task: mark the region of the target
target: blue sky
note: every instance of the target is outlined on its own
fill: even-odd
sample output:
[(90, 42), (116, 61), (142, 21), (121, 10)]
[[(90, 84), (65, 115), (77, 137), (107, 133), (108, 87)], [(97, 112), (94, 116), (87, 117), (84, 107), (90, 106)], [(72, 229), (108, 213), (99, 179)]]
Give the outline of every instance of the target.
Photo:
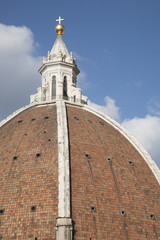
[[(29, 96), (35, 93), (37, 87), (41, 85), (41, 77), (37, 71), (41, 64), (42, 59), (52, 47), (56, 38), (56, 34), (54, 30), (56, 24), (56, 20), (60, 15), (65, 19), (63, 23), (65, 26), (66, 30), (63, 36), (69, 51), (72, 51), (77, 58), (77, 63), (81, 73), (79, 80), (79, 84), (83, 91), (83, 95), (88, 96), (91, 105), (109, 114), (127, 128), (141, 143), (147, 149), (160, 167), (159, 153), (160, 129), (160, 24), (160, 0), (83, 0), (79, 1), (75, 0), (60, 1), (50, 0), (43, 1), (39, 0), (1, 0), (0, 15), (0, 64), (1, 78), (0, 103), (1, 113), (0, 120), (2, 120), (7, 116), (17, 109), (25, 105), (29, 104)], [(111, 110), (110, 113), (108, 111), (109, 106)]]

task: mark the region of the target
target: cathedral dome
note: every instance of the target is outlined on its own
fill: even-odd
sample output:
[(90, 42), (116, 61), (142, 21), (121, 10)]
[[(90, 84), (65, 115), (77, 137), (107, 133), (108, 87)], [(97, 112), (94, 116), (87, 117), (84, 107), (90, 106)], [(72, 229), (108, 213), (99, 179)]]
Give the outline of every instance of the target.
[[(42, 87), (39, 94), (44, 90), (53, 93), (52, 98), (48, 95), (34, 95), (30, 105), (18, 110), (1, 123), (0, 136), (0, 196), (0, 239), (6, 239), (59, 240), (133, 240), (146, 239), (151, 240), (160, 239), (160, 171), (148, 154), (126, 130), (109, 117), (87, 106), (86, 101), (82, 95), (77, 95), (76, 88), (70, 80), (65, 71), (74, 70), (76, 66), (74, 62), (70, 65), (62, 59), (60, 63), (64, 74), (56, 75), (57, 62), (53, 64), (54, 74), (51, 74), (52, 69), (48, 60), (43, 65), (45, 73), (41, 69), (42, 79)], [(55, 93), (50, 87), (55, 87), (55, 76), (57, 81), (65, 80), (70, 91), (66, 93), (57, 88)], [(48, 68), (50, 75), (46, 74)], [(48, 85), (43, 84), (48, 81)]]

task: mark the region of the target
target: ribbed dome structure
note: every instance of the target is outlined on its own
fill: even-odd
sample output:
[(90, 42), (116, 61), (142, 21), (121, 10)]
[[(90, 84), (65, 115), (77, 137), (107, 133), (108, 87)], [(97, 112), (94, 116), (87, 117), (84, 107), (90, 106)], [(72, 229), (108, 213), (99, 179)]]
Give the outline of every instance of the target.
[[(53, 75), (47, 59), (43, 62), (44, 74), (42, 69), (42, 88), (38, 96), (32, 95), (30, 105), (20, 109), (1, 123), (0, 140), (0, 239), (11, 240), (11, 239), (24, 240), (30, 239), (35, 240), (133, 240), (147, 239), (151, 240), (160, 239), (160, 171), (148, 154), (119, 124), (105, 115), (85, 105), (86, 101), (80, 94), (80, 98), (72, 98), (76, 82), (72, 83), (72, 89), (67, 71), (77, 68), (74, 61), (70, 64), (66, 62), (67, 72), (64, 67), (65, 62), (63, 58), (62, 74), (56, 75), (55, 66)], [(62, 96), (57, 86), (52, 84), (52, 80), (61, 81), (65, 75), (68, 88), (73, 90)], [(51, 93), (50, 87), (56, 87), (60, 94), (55, 94), (54, 99), (48, 98), (43, 98), (43, 89)], [(77, 70), (72, 76), (76, 79)], [(45, 74), (49, 67), (49, 75)]]

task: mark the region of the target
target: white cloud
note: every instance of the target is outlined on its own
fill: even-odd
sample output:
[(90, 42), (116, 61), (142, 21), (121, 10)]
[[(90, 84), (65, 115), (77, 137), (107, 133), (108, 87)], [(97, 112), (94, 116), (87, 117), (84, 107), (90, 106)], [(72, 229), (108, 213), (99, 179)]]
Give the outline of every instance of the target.
[(139, 142), (149, 153), (151, 155), (152, 159), (156, 161), (160, 168), (160, 157), (159, 159), (160, 153), (160, 117), (148, 115), (147, 116), (143, 118), (139, 118), (127, 119), (122, 123), (122, 126), (126, 128)]
[(160, 97), (154, 96), (156, 97), (152, 97), (148, 103), (148, 109), (150, 113), (155, 115), (160, 116)]
[(116, 107), (115, 100), (107, 96), (106, 96), (104, 100), (105, 100), (105, 104), (104, 106), (100, 105), (94, 103), (89, 100), (88, 103), (88, 105), (106, 114), (112, 118), (118, 121), (120, 117), (119, 107), (117, 105)]
[(32, 32), (28, 28), (24, 26), (20, 27), (12, 26), (8, 26), (0, 23), (0, 71), (1, 75), (0, 82), (1, 85), (0, 90), (0, 99), (1, 119), (7, 116), (15, 110), (20, 107), (25, 105), (29, 103), (29, 96), (36, 91), (37, 86), (40, 85), (40, 81), (41, 77), (37, 70), (41, 65), (42, 57), (35, 57), (34, 54), (36, 49), (36, 45), (37, 45), (34, 41)]

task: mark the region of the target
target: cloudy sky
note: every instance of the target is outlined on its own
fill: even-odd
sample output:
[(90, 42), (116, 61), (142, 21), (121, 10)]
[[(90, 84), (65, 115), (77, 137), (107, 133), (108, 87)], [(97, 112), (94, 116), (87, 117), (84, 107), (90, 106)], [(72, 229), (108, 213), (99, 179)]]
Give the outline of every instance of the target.
[(63, 36), (69, 51), (72, 51), (77, 60), (78, 66), (81, 72), (79, 76), (79, 85), (83, 90), (83, 94), (89, 97), (89, 105), (109, 115), (121, 124), (145, 147), (160, 168), (160, 66), (160, 0), (154, 0), (83, 0), (79, 1), (75, 0), (63, 0), (59, 1), (47, 0), (1, 0), (0, 15), (0, 99), (0, 121), (19, 108), (28, 104), (30, 95), (36, 93), (36, 89), (41, 85), (41, 77), (38, 71), (42, 63), (42, 59), (52, 47), (56, 38), (56, 34), (54, 30), (56, 24), (56, 20), (60, 15), (65, 19), (64, 23), (66, 30)]

